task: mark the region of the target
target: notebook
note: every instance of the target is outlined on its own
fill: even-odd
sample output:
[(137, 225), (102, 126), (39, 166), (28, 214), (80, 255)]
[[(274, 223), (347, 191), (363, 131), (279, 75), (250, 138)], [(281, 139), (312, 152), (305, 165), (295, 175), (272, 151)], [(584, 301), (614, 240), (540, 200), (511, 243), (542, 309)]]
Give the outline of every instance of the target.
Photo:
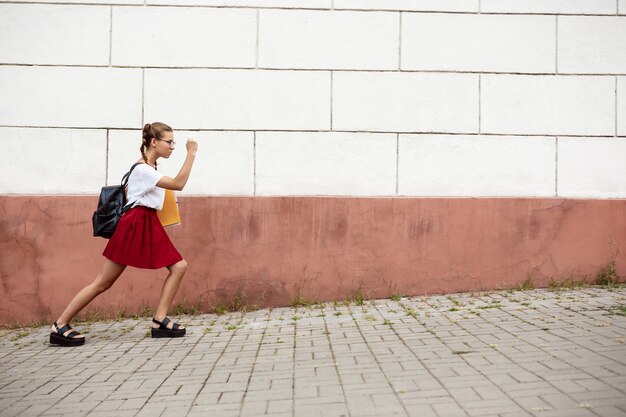
[(165, 194), (163, 206), (162, 210), (157, 211), (157, 215), (162, 225), (165, 226), (176, 225), (181, 223), (181, 219), (176, 198), (173, 190), (166, 189)]

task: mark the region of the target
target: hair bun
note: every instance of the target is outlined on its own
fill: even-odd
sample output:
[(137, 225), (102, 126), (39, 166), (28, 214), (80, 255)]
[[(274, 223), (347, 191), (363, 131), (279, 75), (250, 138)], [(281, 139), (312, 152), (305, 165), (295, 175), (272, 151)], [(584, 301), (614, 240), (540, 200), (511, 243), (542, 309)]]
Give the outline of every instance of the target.
[(144, 140), (149, 140), (150, 138), (151, 125), (152, 124), (148, 123), (144, 125), (142, 133), (142, 136)]

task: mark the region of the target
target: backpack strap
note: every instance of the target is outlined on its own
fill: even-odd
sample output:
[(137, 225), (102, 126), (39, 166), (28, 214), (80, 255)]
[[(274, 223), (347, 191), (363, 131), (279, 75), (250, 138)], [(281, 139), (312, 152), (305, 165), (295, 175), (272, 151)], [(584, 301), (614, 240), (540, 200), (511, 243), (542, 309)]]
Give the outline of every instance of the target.
[[(128, 172), (122, 177), (121, 186), (121, 187), (125, 189), (127, 185), (130, 176), (133, 170), (139, 165), (144, 164), (141, 162), (136, 162), (138, 163), (133, 164)], [(126, 202), (122, 208), (121, 214), (122, 213), (123, 214), (132, 207), (135, 202), (131, 202), (131, 203)], [(126, 201), (126, 196), (125, 199)]]
[(122, 187), (126, 187), (127, 183), (132, 172), (137, 166), (143, 164), (142, 162), (138, 162), (134, 164), (133, 164), (130, 169), (122, 178), (121, 183)]

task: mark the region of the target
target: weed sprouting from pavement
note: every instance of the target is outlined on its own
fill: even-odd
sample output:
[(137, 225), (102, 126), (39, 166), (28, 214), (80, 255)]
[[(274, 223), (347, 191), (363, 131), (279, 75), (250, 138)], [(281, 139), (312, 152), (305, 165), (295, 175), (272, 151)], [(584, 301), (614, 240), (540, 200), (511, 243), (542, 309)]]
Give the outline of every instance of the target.
[(616, 285), (619, 281), (619, 276), (617, 275), (616, 260), (614, 257), (606, 265), (601, 268), (596, 277), (596, 284), (601, 285), (608, 286), (612, 286)]
[(515, 288), (518, 290), (525, 291), (529, 290), (533, 290), (535, 288), (534, 281), (534, 277), (532, 273), (529, 273), (523, 282), (522, 282)]

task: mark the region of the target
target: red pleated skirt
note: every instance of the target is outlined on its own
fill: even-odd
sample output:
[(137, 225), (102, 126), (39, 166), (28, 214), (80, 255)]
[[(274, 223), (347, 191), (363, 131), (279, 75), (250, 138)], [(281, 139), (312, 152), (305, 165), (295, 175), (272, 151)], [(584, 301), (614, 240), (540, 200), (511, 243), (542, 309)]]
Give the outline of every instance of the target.
[(154, 209), (141, 206), (136, 206), (127, 211), (121, 218), (114, 233), (103, 252), (103, 256), (114, 262), (124, 265), (147, 269), (157, 269), (174, 264), (183, 259), (172, 243), (160, 222)]

